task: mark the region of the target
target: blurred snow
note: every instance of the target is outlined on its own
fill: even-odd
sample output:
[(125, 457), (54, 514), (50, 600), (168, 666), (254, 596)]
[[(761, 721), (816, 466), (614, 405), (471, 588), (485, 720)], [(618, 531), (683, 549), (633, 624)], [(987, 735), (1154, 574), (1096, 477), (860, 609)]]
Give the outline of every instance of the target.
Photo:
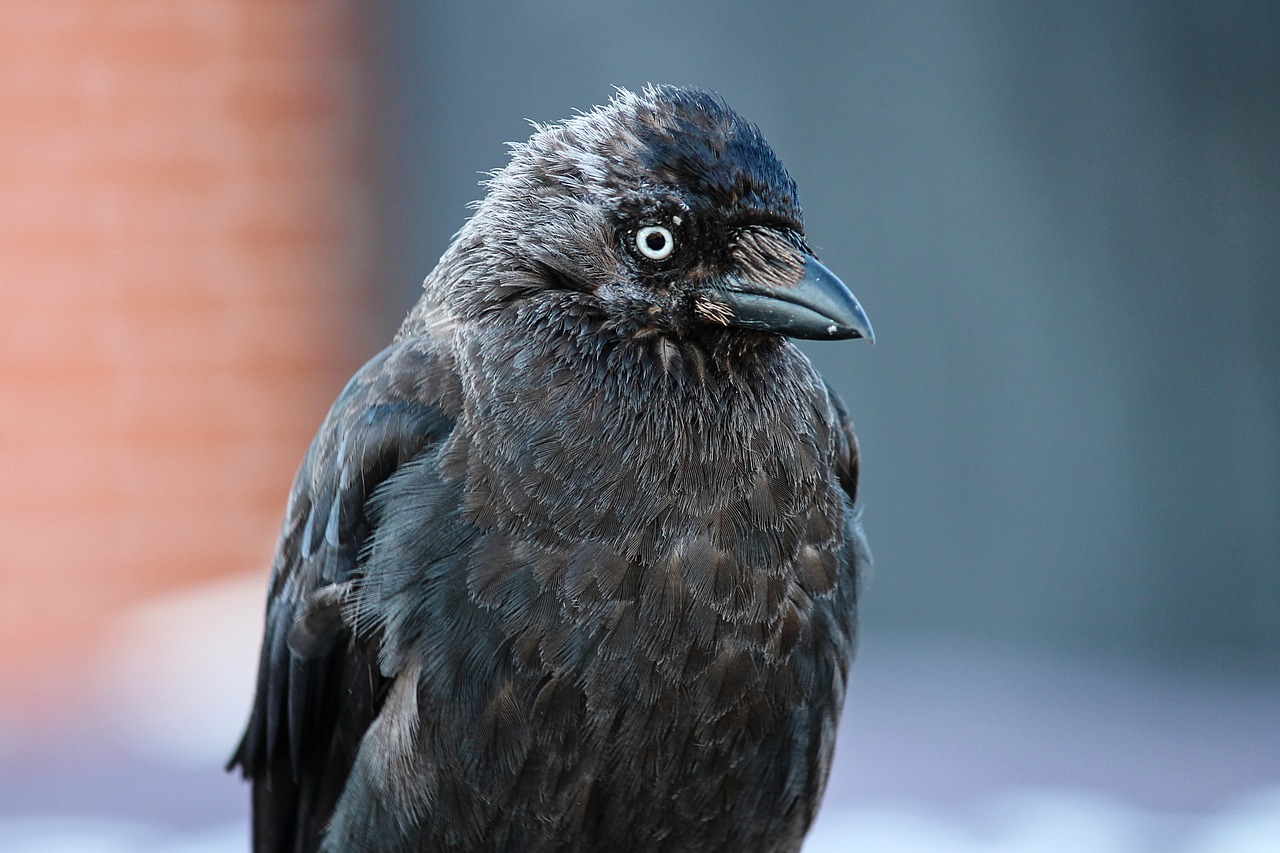
[(248, 850), (248, 829), (242, 825), (232, 825), (191, 833), (166, 833), (153, 827), (124, 821), (94, 820), (70, 817), (61, 819), (0, 820), (0, 842), (7, 853), (229, 853)]
[(1277, 853), (1280, 849), (1280, 787), (1252, 793), (1241, 799), (1225, 814), (1207, 821), (1197, 829), (1187, 853)]
[(988, 799), (969, 815), (955, 817), (914, 804), (876, 804), (823, 812), (804, 846), (803, 853), (847, 853), (854, 850), (870, 853), (1280, 853), (1280, 787), (1247, 795), (1222, 813), (1198, 816), (1155, 814), (1091, 792), (1025, 791)]
[[(803, 853), (1280, 853), (1280, 685), (1267, 673), (1223, 670), (1154, 671), (877, 637), (861, 650), (825, 803)], [(228, 853), (248, 850), (248, 788), (222, 769), (238, 738), (250, 705), (266, 579), (255, 573), (146, 603), (124, 617), (101, 652), (93, 704), (81, 710), (76, 725), (0, 732), (0, 851), (7, 853)]]
[(137, 749), (160, 758), (197, 765), (226, 762), (246, 722), (252, 697), (266, 598), (266, 577), (256, 572), (193, 587), (137, 607), (124, 617), (104, 652), (99, 686), (109, 726)]

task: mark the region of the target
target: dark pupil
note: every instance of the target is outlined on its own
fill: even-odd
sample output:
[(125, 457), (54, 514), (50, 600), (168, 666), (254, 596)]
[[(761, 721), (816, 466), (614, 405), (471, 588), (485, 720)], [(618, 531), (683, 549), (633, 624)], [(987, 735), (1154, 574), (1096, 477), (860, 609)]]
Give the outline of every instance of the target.
[(665, 247), (666, 241), (666, 237), (660, 232), (654, 232), (647, 235), (645, 239), (646, 244), (649, 249), (656, 252)]

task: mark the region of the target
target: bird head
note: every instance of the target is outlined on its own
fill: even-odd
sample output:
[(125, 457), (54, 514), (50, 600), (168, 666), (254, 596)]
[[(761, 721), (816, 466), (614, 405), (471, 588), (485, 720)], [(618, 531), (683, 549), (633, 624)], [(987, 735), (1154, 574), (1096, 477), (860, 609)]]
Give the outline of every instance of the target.
[(610, 102), (555, 125), (537, 126), (528, 142), (513, 144), (510, 164), (490, 176), (485, 197), (450, 249), (458, 263), (471, 266), (470, 284), (454, 288), (451, 299), (481, 313), (502, 309), (517, 300), (573, 293), (621, 334), (695, 337), (717, 330), (743, 329), (809, 339), (873, 338), (870, 322), (850, 290), (815, 257), (805, 241), (803, 220), (793, 181), (759, 131), (710, 92), (653, 85), (638, 93), (620, 90)]

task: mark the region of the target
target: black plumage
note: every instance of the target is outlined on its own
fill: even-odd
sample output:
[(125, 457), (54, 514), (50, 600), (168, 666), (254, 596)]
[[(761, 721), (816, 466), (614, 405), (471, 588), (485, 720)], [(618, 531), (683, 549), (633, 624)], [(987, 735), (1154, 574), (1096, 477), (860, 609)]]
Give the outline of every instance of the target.
[(854, 512), (859, 452), (841, 403), (786, 336), (834, 339), (872, 335), (856, 299), (807, 249), (794, 183), (760, 134), (711, 93), (655, 86), (536, 132), (487, 183), (487, 195), (442, 258), (393, 343), (353, 377), (325, 420), (297, 476), (273, 568), (256, 700), (234, 761), (253, 782), (255, 851), (796, 850), (815, 813), (827, 776), (854, 638), (858, 576), (870, 559)]

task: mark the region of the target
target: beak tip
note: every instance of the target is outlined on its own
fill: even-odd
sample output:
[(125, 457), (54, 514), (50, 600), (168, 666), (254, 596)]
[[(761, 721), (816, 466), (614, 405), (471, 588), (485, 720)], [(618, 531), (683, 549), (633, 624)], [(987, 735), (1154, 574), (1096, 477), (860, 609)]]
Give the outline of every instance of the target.
[(861, 306), (856, 304), (856, 299), (855, 304), (850, 316), (839, 324), (833, 323), (826, 327), (827, 339), (833, 340), (844, 339), (862, 339), (874, 347), (876, 340), (875, 333)]

